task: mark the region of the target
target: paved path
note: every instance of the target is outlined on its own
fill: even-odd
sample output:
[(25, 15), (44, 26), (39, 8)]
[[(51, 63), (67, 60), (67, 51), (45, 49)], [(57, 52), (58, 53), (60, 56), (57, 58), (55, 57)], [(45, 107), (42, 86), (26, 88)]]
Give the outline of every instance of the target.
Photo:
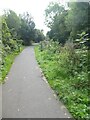
[(2, 85), (0, 85), (0, 120), (1, 120), (2, 116)]
[(41, 76), (42, 76), (39, 68), (35, 58), (34, 51), (33, 47), (26, 47), (20, 55), (16, 57), (14, 64), (13, 64), (9, 74), (7, 77), (7, 81), (6, 82), (3, 86), (3, 91), (2, 95), (3, 101), (3, 108), (2, 110), (3, 118), (65, 118), (70, 117), (70, 115), (66, 109), (64, 107), (62, 103), (61, 103), (57, 100), (56, 99), (53, 93), (53, 92), (46, 82), (43, 80)]

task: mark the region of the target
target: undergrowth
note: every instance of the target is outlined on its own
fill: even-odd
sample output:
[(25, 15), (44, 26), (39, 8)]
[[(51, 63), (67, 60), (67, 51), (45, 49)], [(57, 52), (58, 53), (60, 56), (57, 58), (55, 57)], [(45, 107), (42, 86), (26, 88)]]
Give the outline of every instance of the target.
[(2, 59), (0, 71), (1, 72), (0, 77), (0, 83), (4, 83), (5, 82), (5, 78), (8, 73), (9, 72), (12, 65), (16, 56), (25, 48), (22, 46), (20, 51), (16, 50), (10, 53), (6, 53), (6, 56), (3, 52), (2, 58), (1, 56)]
[(41, 41), (40, 45), (35, 47), (35, 52), (37, 60), (41, 67), (44, 74), (48, 81), (48, 82), (52, 88), (53, 89), (54, 89), (58, 97), (66, 106), (72, 115), (75, 119), (79, 120), (82, 118), (86, 120), (90, 118), (89, 114), (90, 110), (89, 103), (90, 105), (90, 101), (88, 92), (90, 89), (90, 88), (88, 85), (88, 79), (87, 64), (88, 66), (87, 59), (87, 49), (74, 49), (74, 47), (73, 43), (66, 43), (65, 46), (62, 47), (61, 45), (56, 42), (50, 41), (42, 42)]

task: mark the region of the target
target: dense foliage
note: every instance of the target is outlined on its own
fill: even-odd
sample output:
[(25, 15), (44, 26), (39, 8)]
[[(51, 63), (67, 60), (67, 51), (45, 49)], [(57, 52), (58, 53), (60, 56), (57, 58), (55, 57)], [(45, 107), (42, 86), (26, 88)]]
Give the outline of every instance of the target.
[[(41, 43), (40, 44), (39, 46), (35, 48), (36, 55), (38, 62), (44, 73), (49, 83), (53, 89), (54, 89), (60, 100), (62, 100), (69, 110), (73, 116), (75, 118), (79, 120), (80, 118), (89, 119), (89, 108), (90, 100), (88, 94), (89, 90), (90, 92), (90, 87), (89, 83), (88, 74), (87, 70), (88, 64), (89, 66), (87, 59), (88, 56), (87, 51), (87, 46), (84, 45), (84, 43), (82, 44), (83, 39), (82, 39), (85, 34), (86, 33), (82, 33), (82, 34), (78, 40), (77, 39), (75, 44), (74, 44), (69, 41), (64, 45), (64, 47), (57, 42), (53, 42), (52, 40), (49, 42), (45, 41)], [(76, 49), (76, 45), (79, 45), (80, 47)]]
[(19, 31), (20, 36), (23, 41), (23, 44), (26, 45), (30, 45), (32, 40), (34, 40), (34, 36), (35, 32), (34, 27), (35, 29), (35, 24), (32, 17), (29, 13), (24, 13), (26, 14), (20, 15), (21, 25)]
[[(4, 14), (6, 22), (11, 34), (12, 35), (14, 39), (21, 39), (23, 43), (23, 45), (31, 45), (32, 41), (37, 42), (38, 42), (37, 40), (38, 36), (42, 35), (43, 36), (44, 36), (43, 32), (38, 30), (38, 29), (35, 28), (35, 24), (33, 20), (33, 18), (30, 13), (26, 12), (22, 14), (21, 13), (18, 17), (17, 15), (14, 11), (10, 10), (9, 11), (5, 11), (5, 14)], [(43, 40), (43, 37), (41, 37), (40, 40)]]
[(46, 22), (46, 24), (50, 29), (47, 34), (47, 40), (40, 43), (40, 45), (35, 48), (36, 55), (38, 62), (44, 73), (49, 83), (53, 89), (54, 89), (60, 100), (62, 100), (69, 110), (74, 118), (80, 120), (83, 118), (84, 120), (90, 119), (90, 113), (89, 115), (90, 109), (90, 93), (89, 95), (90, 87), (90, 36), (89, 32), (90, 28), (89, 24), (90, 18), (90, 6), (88, 2), (70, 2), (72, 3), (68, 3), (68, 8), (66, 8), (58, 3), (50, 3), (45, 12)]
[(1, 27), (2, 30), (0, 42), (0, 59), (1, 57), (0, 62), (0, 73), (1, 71), (0, 78), (0, 82), (4, 82), (3, 81), (9, 70), (15, 56), (15, 55), (19, 53), (22, 48), (22, 41), (17, 39), (14, 39), (10, 32), (10, 30), (7, 25), (5, 18), (2, 16), (2, 29)]
[[(49, 83), (53, 89), (54, 89), (60, 100), (62, 100), (69, 110), (73, 116), (74, 118), (78, 119), (78, 120), (82, 118), (85, 119), (89, 119), (90, 117), (89, 113), (90, 111), (90, 95), (88, 94), (90, 90), (90, 57), (90, 37), (89, 33), (90, 27), (88, 26), (90, 19), (89, 12), (90, 14), (90, 6), (88, 2), (74, 2), (68, 4), (68, 8), (67, 9), (63, 6), (62, 6), (58, 3), (51, 3), (45, 11), (46, 21), (47, 26), (51, 29), (50, 30), (47, 34), (47, 38), (46, 36), (47, 41), (43, 41), (45, 38), (44, 33), (43, 35), (43, 30), (39, 30), (35, 28), (35, 24), (31, 15), (27, 12), (19, 16), (13, 11), (11, 10), (7, 11), (6, 10), (4, 15), (0, 16), (0, 29), (2, 30), (2, 34), (0, 31), (0, 58), (1, 58), (2, 55), (2, 59), (0, 59), (0, 71), (2, 74), (2, 78), (0, 77), (0, 82), (4, 79), (9, 70), (12, 63), (15, 57), (15, 55), (19, 53), (22, 49), (22, 44), (25, 45), (31, 45), (32, 41), (36, 42), (40, 42), (40, 45), (35, 48), (36, 55), (38, 62), (40, 65)], [(2, 21), (1, 20), (2, 17)], [(2, 22), (2, 26), (1, 25)]]
[(43, 32), (37, 29), (35, 29), (35, 24), (31, 15), (27, 12), (23, 14), (18, 16), (14, 11), (10, 10), (5, 10), (4, 14), (1, 16), (0, 17), (0, 28), (2, 32), (0, 32), (0, 59), (1, 57), (0, 62), (0, 83), (2, 80), (2, 83), (4, 79), (8, 72), (15, 57), (23, 48), (22, 44), (23, 45), (31, 45), (32, 41), (37, 42), (42, 41), (44, 39), (44, 35)]
[[(68, 3), (68, 8), (66, 8), (60, 4), (58, 3), (50, 3), (50, 4), (46, 10), (45, 13), (46, 19), (46, 23), (49, 28), (50, 26), (50, 30), (47, 34), (50, 38), (56, 41), (56, 40), (63, 44), (69, 39), (73, 40), (77, 38), (77, 34), (79, 34), (83, 32), (84, 30), (87, 34), (89, 31), (89, 29), (88, 29), (90, 18), (88, 17), (90, 12), (90, 6), (88, 2), (72, 2)], [(56, 6), (58, 6), (57, 8), (56, 10)]]

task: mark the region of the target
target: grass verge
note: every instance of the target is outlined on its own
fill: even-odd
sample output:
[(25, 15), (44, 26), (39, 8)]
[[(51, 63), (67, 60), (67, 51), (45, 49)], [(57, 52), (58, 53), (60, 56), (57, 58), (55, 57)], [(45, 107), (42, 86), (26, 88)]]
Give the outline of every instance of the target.
[(23, 47), (21, 47), (21, 49), (19, 52), (17, 51), (12, 52), (11, 54), (7, 54), (6, 58), (5, 56), (4, 58), (4, 62), (5, 61), (3, 65), (1, 66), (1, 70), (0, 73), (1, 71), (0, 80), (0, 84), (3, 83), (5, 83), (5, 78), (7, 74), (8, 74), (13, 63), (15, 58), (18, 54), (21, 54), (19, 53), (23, 51), (22, 50), (25, 48)]
[[(56, 93), (60, 101), (61, 100), (63, 102), (68, 109), (69, 111), (76, 120), (82, 120), (80, 119), (86, 120), (90, 118), (89, 113), (89, 106), (88, 108), (89, 102), (88, 91), (84, 85), (86, 84), (82, 83), (83, 87), (84, 88), (80, 88), (77, 83), (78, 83), (79, 79), (81, 79), (79, 73), (78, 79), (76, 76), (72, 78), (70, 74), (67, 74), (68, 65), (64, 64), (66, 57), (67, 54), (61, 53), (61, 55), (59, 59), (59, 54), (51, 54), (52, 51), (48, 50), (48, 49), (41, 51), (40, 52), (39, 46), (36, 46), (35, 48), (35, 52), (36, 58), (45, 76), (48, 81), (48, 82), (53, 90), (55, 90)], [(83, 72), (82, 75), (86, 77), (87, 75), (87, 74)], [(73, 86), (76, 85), (78, 86)], [(66, 62), (67, 64), (67, 61)], [(82, 78), (83, 80), (83, 77)]]

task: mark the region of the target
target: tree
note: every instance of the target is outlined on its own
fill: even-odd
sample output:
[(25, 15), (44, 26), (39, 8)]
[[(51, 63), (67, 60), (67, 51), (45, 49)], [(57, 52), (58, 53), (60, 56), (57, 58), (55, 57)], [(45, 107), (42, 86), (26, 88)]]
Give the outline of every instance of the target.
[(68, 29), (70, 32), (70, 37), (75, 39), (76, 37), (77, 39), (77, 34), (80, 33), (82, 33), (84, 31), (88, 31), (88, 20), (89, 22), (88, 17), (88, 11), (90, 8), (90, 6), (88, 2), (70, 2), (69, 5), (68, 16), (66, 18), (66, 25)]
[(42, 30), (36, 29), (35, 30), (35, 42), (39, 42), (45, 39), (45, 37)]
[(11, 37), (11, 35), (9, 29), (5, 20), (3, 16), (2, 17), (2, 44), (3, 42), (4, 46), (7, 46)]
[(51, 2), (48, 6), (46, 10), (45, 11), (45, 19), (46, 21), (45, 22), (47, 26), (51, 28), (52, 25), (54, 20), (54, 17), (59, 15), (60, 14), (64, 11), (64, 7), (62, 6), (58, 3)]
[(50, 28), (51, 30), (47, 33), (52, 40), (53, 38), (54, 42), (56, 40), (63, 44), (64, 44), (67, 39), (69, 35), (69, 30), (68, 32), (65, 24), (65, 19), (68, 13), (67, 9), (66, 11), (64, 7), (57, 3), (52, 3), (54, 4), (50, 4), (48, 8), (47, 10), (46, 8), (46, 15), (48, 18), (46, 19), (50, 22), (47, 23), (50, 24)]
[(20, 27), (20, 20), (16, 13), (14, 11), (10, 10), (6, 11), (5, 12), (5, 18), (7, 25), (10, 30), (11, 34), (15, 40), (18, 36), (18, 31)]
[(14, 39), (13, 35), (12, 35), (8, 26), (6, 22), (6, 21), (5, 17), (6, 19), (5, 15), (3, 15), (1, 16), (2, 20), (2, 57), (5, 57), (9, 52), (9, 54), (13, 52), (14, 51), (18, 51), (19, 49), (18, 45), (19, 46), (21, 47), (22, 41), (17, 39)]
[(19, 30), (20, 38), (23, 40), (23, 44), (26, 45), (30, 45), (32, 40), (34, 39), (35, 31), (34, 27), (35, 29), (35, 24), (31, 15), (32, 14), (30, 14), (27, 12), (22, 15), (20, 15), (21, 22), (21, 26)]
[[(90, 10), (90, 6), (88, 2), (70, 2), (69, 4), (69, 8), (66, 10), (63, 6), (59, 6), (61, 5), (57, 3), (50, 4), (46, 10), (46, 21), (47, 25), (51, 30), (47, 33), (51, 39), (56, 40), (63, 44), (69, 39), (74, 39), (78, 38), (78, 36), (77, 34), (83, 33), (81, 32), (85, 31), (87, 33), (89, 33), (90, 28), (88, 28), (90, 19), (88, 16)], [(55, 9), (56, 7), (57, 5), (57, 9)]]
[(68, 38), (69, 36), (69, 32), (66, 27), (65, 23), (65, 19), (67, 15), (67, 10), (65, 10), (62, 12), (63, 13), (57, 16), (55, 16), (52, 27), (51, 28), (50, 35), (51, 33), (51, 39), (56, 40), (60, 43), (64, 44)]

